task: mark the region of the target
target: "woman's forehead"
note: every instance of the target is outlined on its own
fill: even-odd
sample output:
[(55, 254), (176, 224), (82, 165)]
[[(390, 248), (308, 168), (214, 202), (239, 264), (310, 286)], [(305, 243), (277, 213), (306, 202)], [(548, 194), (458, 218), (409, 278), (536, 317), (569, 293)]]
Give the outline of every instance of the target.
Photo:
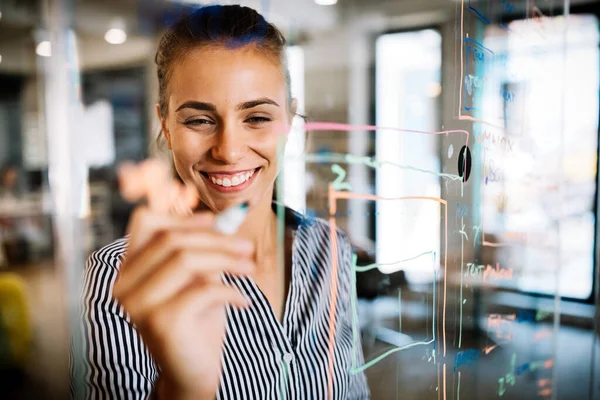
[(196, 99), (200, 96), (202, 101), (221, 102), (232, 102), (245, 101), (261, 97), (276, 97), (278, 102), (286, 98), (286, 82), (281, 63), (259, 50), (250, 46), (234, 49), (222, 47), (211, 46), (193, 50), (185, 55), (179, 62), (174, 65), (170, 83), (170, 100), (176, 103)]

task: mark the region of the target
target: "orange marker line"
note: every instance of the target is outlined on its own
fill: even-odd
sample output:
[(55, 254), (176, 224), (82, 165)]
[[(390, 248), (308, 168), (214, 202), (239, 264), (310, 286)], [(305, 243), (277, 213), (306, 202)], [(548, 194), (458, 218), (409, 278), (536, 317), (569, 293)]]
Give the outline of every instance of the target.
[[(447, 289), (447, 258), (448, 236), (448, 217), (447, 213), (448, 209), (447, 204), (444, 200), (444, 213), (445, 217), (444, 220), (445, 232), (444, 265), (444, 289), (443, 312), (443, 321), (442, 325), (443, 331), (444, 353), (444, 358), (446, 355), (446, 311)], [(445, 363), (444, 365), (444, 372), (445, 370)]]
[[(459, 115), (458, 120), (465, 120), (473, 122), (477, 122), (486, 125), (496, 128), (503, 129), (504, 131), (504, 127), (500, 125), (495, 124), (488, 121), (483, 120), (472, 117), (471, 116)], [(462, 84), (462, 79), (461, 82)]]
[(487, 347), (484, 349), (484, 353), (487, 355), (488, 354), (494, 349), (498, 346), (496, 345), (492, 345), (488, 347)]
[[(328, 390), (328, 398), (333, 400), (333, 383), (335, 348), (335, 337), (336, 323), (335, 319), (337, 296), (338, 253), (337, 251), (338, 247), (337, 239), (336, 222), (335, 217), (331, 216), (329, 219), (331, 244), (332, 242), (331, 255), (332, 269), (331, 273), (330, 304), (329, 327), (328, 362), (328, 378), (327, 382)], [(333, 193), (334, 193), (333, 184), (329, 184), (329, 205), (331, 215), (335, 215), (336, 207), (336, 202)]]
[(443, 366), (443, 399), (446, 400), (446, 363), (444, 363)]
[(461, 16), (460, 31), (461, 35), (460, 40), (460, 70), (461, 72), (459, 82), (460, 82), (459, 91), (459, 101), (458, 118), (461, 119), (462, 108), (463, 86), (464, 64), (463, 50), (464, 34), (464, 0), (461, 0)]

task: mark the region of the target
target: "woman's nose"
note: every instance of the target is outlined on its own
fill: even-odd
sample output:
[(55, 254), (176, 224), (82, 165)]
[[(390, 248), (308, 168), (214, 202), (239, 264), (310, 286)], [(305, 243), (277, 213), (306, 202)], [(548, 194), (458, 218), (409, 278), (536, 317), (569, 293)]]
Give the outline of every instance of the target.
[(211, 149), (211, 154), (214, 159), (229, 164), (234, 164), (242, 158), (245, 151), (246, 146), (240, 135), (235, 132), (235, 129), (224, 127), (217, 135), (215, 143)]

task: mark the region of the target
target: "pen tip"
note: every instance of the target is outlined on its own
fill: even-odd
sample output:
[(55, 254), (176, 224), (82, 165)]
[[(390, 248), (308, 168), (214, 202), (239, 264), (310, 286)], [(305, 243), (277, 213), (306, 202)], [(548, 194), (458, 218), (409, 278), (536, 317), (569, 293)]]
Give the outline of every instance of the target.
[(249, 201), (245, 201), (247, 202), (242, 203), (240, 206), (241, 209), (245, 209), (249, 208)]

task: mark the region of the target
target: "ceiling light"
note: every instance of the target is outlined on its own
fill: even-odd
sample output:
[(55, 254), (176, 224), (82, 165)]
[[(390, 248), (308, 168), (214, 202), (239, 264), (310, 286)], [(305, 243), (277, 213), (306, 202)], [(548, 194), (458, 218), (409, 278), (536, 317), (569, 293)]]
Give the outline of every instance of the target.
[(337, 0), (315, 0), (315, 2), (316, 4), (326, 6), (331, 5), (335, 5), (337, 2)]
[(36, 53), (40, 56), (46, 57), (50, 57), (51, 55), (51, 43), (48, 41), (42, 41), (37, 45), (36, 49)]
[(126, 33), (123, 29), (117, 28), (111, 28), (106, 32), (104, 37), (107, 42), (111, 44), (121, 44), (125, 42), (127, 38), (127, 34)]

